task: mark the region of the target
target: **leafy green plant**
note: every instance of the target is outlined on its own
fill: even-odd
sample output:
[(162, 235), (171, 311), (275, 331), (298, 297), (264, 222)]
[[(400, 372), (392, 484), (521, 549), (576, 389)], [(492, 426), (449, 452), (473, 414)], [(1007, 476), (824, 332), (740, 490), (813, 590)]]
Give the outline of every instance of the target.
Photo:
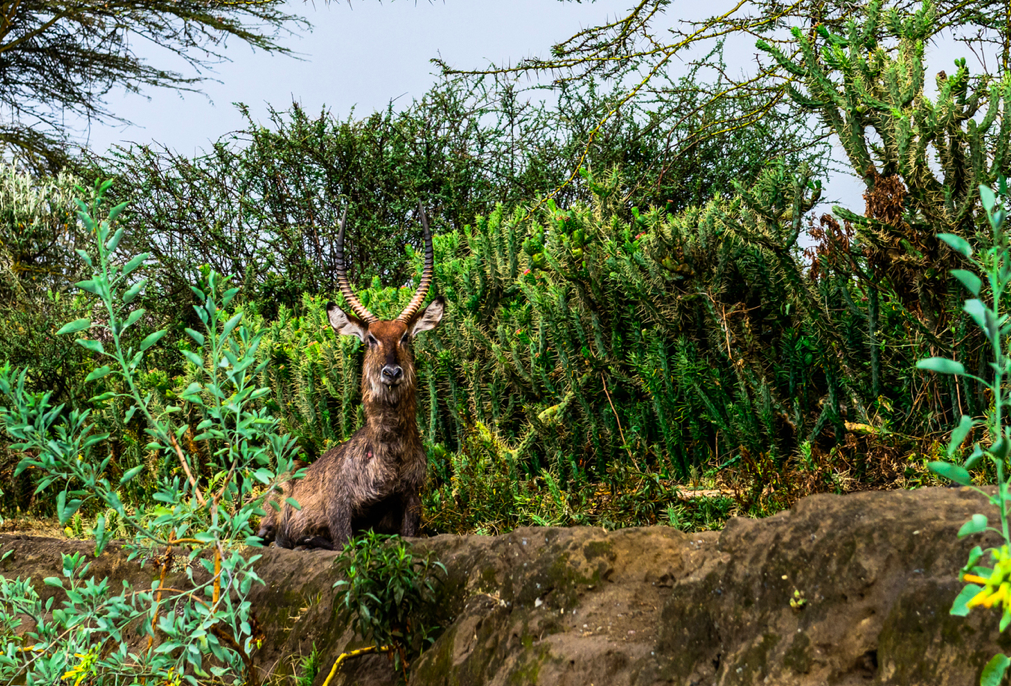
[[(90, 411), (52, 404), (52, 392), (31, 392), (26, 386), (26, 370), (16, 371), (7, 363), (0, 370), (0, 425), (24, 456), (17, 470), (34, 469), (40, 476), (37, 491), (53, 488), (61, 527), (74, 518), (89, 504), (101, 510), (93, 527), (96, 555), (107, 546), (113, 527), (132, 534), (126, 545), (131, 559), (158, 560), (161, 578), (149, 589), (112, 589), (106, 580), (87, 577), (89, 566), (81, 555), (63, 556), (63, 576), (46, 578), (45, 584), (64, 589), (66, 600), (42, 604), (27, 580), (0, 583), (0, 605), (18, 609), (4, 618), (0, 678), (32, 684), (53, 684), (73, 677), (76, 683), (134, 683), (152, 679), (193, 684), (244, 684), (253, 678), (253, 622), (248, 595), (253, 583), (261, 582), (253, 569), (258, 556), (241, 553), (243, 546), (260, 544), (250, 523), (264, 513), (253, 485), (275, 486), (278, 474), (292, 469), (293, 440), (277, 431), (279, 422), (253, 404), (269, 392), (253, 383), (266, 364), (255, 359), (262, 334), (242, 326), (242, 313), (226, 318), (223, 310), (238, 292), (217, 274), (209, 274), (207, 290), (193, 289), (201, 304), (195, 310), (203, 331), (186, 330), (196, 348), (182, 352), (194, 369), (193, 381), (179, 393), (177, 404), (162, 405), (138, 384), (148, 352), (166, 335), (165, 329), (151, 332), (135, 345), (128, 342), (127, 331), (143, 324), (145, 310), (137, 305), (147, 282), (134, 274), (149, 256), (141, 254), (122, 262), (111, 259), (126, 232), (116, 221), (126, 204), (115, 205), (102, 220), (100, 210), (109, 181), (97, 185), (90, 203), (79, 202), (78, 220), (94, 242), (94, 252), (77, 251), (92, 275), (77, 286), (96, 297), (95, 311), (60, 328), (59, 335), (91, 334), (75, 342), (102, 364), (87, 375), (86, 382), (115, 380), (113, 387), (89, 400), (93, 405), (116, 399), (127, 404), (126, 423), (136, 416), (148, 441), (146, 451), (168, 454), (178, 461), (175, 472), (159, 477), (152, 502), (127, 510), (118, 491), (149, 469), (145, 463), (129, 468), (113, 483), (109, 478), (113, 452), (102, 453), (110, 435), (96, 432)], [(194, 456), (180, 444), (190, 431), (215, 448), (210, 457), (219, 479), (207, 483), (194, 468)], [(184, 556), (200, 572), (188, 574), (183, 588), (165, 589), (166, 573), (175, 557)], [(146, 648), (136, 649), (127, 638), (139, 631), (148, 638)], [(34, 626), (18, 636), (19, 614), (34, 620)], [(201, 422), (192, 428), (183, 418), (198, 409)]]
[[(436, 639), (440, 628), (434, 619), (436, 615), (437, 586), (446, 573), (444, 565), (433, 558), (432, 551), (417, 557), (405, 541), (398, 537), (378, 535), (370, 531), (364, 535), (351, 540), (344, 548), (337, 565), (344, 578), (333, 585), (339, 591), (335, 602), (356, 633), (382, 651), (392, 653), (395, 667), (406, 679), (410, 663)], [(338, 658), (334, 670), (342, 659)]]
[[(987, 514), (976, 514), (959, 529), (958, 538), (986, 532), (997, 533), (1004, 544), (984, 550), (981, 546), (974, 547), (959, 579), (969, 582), (958, 595), (951, 609), (951, 615), (966, 616), (975, 607), (996, 607), (1002, 611), (999, 629), (1002, 633), (1011, 623), (1011, 533), (1008, 521), (1008, 504), (1011, 499), (1011, 484), (1006, 475), (1007, 459), (1011, 450), (1011, 430), (1004, 416), (1005, 409), (1011, 406), (1011, 391), (1007, 388), (1006, 379), (1011, 373), (1011, 359), (1004, 348), (1005, 339), (1011, 331), (1008, 315), (1002, 312), (1001, 299), (1011, 287), (1011, 247), (1006, 230), (1006, 219), (1011, 208), (1006, 180), (1000, 177), (997, 194), (986, 186), (980, 186), (979, 192), (992, 233), (990, 245), (975, 258), (970, 243), (957, 235), (941, 233), (938, 237), (975, 267), (975, 271), (957, 269), (950, 272), (974, 296), (966, 300), (964, 308), (989, 342), (992, 358), (992, 380), (987, 380), (968, 372), (960, 362), (940, 357), (927, 358), (916, 362), (919, 369), (971, 379), (984, 386), (994, 400), (984, 419), (976, 419), (963, 415), (950, 440), (947, 450), (949, 459), (957, 452), (962, 443), (976, 427), (982, 427), (989, 438), (989, 446), (976, 442), (971, 453), (962, 465), (944, 461), (929, 462), (930, 470), (961, 485), (971, 487), (988, 498), (998, 511), (999, 526), (991, 526)], [(980, 465), (984, 460), (991, 462), (996, 471), (997, 492), (990, 495), (975, 487), (969, 470)], [(985, 666), (980, 680), (981, 686), (995, 686), (1001, 682), (1011, 661), (1005, 654), (998, 654)], [(987, 557), (993, 567), (986, 567)]]
[(301, 659), (298, 666), (298, 674), (296, 678), (296, 686), (312, 686), (319, 672), (321, 666), (320, 659), (320, 654), (314, 642), (310, 654)]

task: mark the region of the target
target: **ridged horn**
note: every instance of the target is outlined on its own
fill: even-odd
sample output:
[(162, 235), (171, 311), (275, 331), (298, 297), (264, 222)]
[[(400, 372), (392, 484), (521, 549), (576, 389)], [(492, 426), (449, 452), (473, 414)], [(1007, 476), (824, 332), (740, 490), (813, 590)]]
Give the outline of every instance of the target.
[(344, 246), (345, 224), (347, 210), (345, 208), (340, 224), (336, 250), (336, 268), (339, 288), (345, 299), (356, 316), (367, 323), (378, 321), (378, 318), (362, 305), (349, 284), (345, 271), (344, 254)]
[(412, 299), (402, 313), (397, 317), (397, 321), (407, 323), (412, 319), (425, 299), (432, 281), (434, 269), (434, 257), (432, 240), (426, 216), (419, 200), (419, 210), (422, 224), (424, 229), (425, 245), (425, 260), (420, 284)]

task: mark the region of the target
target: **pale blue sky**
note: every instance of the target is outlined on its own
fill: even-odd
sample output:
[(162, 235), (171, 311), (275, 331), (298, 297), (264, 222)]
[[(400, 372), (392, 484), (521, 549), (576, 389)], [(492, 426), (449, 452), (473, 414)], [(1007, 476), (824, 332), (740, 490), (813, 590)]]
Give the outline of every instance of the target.
[(385, 107), (392, 97), (407, 103), (425, 93), (436, 80), (430, 59), (439, 56), (460, 67), (482, 67), (491, 62), (508, 63), (529, 56), (547, 56), (551, 45), (583, 27), (606, 20), (627, 7), (629, 0), (601, 0), (590, 4), (565, 3), (554, 0), (449, 0), (434, 2), (356, 0), (351, 8), (347, 2), (304, 3), (299, 0), (288, 3), (292, 13), (305, 15), (314, 26), (313, 32), (282, 38), (282, 42), (301, 55), (301, 60), (252, 51), (248, 46), (236, 42), (226, 51), (232, 62), (218, 65), (211, 81), (203, 83), (204, 95), (150, 90), (143, 96), (129, 95), (114, 97), (112, 110), (136, 125), (120, 129), (93, 124), (89, 139), (93, 149), (103, 150), (113, 143), (158, 141), (189, 155), (226, 133), (244, 125), (232, 102), (244, 102), (258, 120), (266, 121), (267, 104), (285, 110), (294, 98), (312, 113), (325, 107), (341, 119), (354, 107), (360, 117)]
[[(296, 99), (312, 114), (326, 107), (334, 116), (344, 119), (354, 106), (357, 117), (385, 107), (393, 97), (406, 104), (424, 94), (437, 79), (430, 58), (437, 56), (460, 68), (512, 63), (529, 56), (548, 56), (551, 45), (590, 25), (598, 24), (625, 11), (631, 0), (598, 0), (589, 4), (551, 0), (441, 0), (436, 2), (401, 0), (382, 3), (372, 0), (310, 4), (297, 0), (289, 2), (290, 11), (307, 17), (315, 28), (310, 32), (282, 38), (302, 59), (259, 53), (236, 41), (225, 52), (232, 61), (219, 64), (199, 93), (182, 94), (168, 90), (149, 90), (143, 95), (112, 93), (110, 108), (134, 125), (115, 127), (96, 124), (78, 129), (78, 137), (100, 153), (116, 143), (159, 143), (187, 155), (195, 154), (223, 135), (245, 125), (232, 102), (242, 102), (249, 106), (255, 120), (267, 123), (267, 104), (284, 111)], [(857, 212), (863, 211), (862, 184), (852, 177), (834, 175), (826, 185), (826, 201), (838, 201)], [(726, 0), (704, 3), (692, 0), (672, 3), (662, 21), (671, 26), (676, 20), (717, 12)], [(953, 58), (967, 54), (963, 47), (951, 43), (931, 47), (929, 75), (943, 68), (950, 72)], [(756, 51), (751, 40), (728, 46), (726, 57), (732, 71), (747, 69)], [(159, 65), (173, 64), (171, 55), (153, 55)], [(136, 49), (145, 55), (142, 43)]]

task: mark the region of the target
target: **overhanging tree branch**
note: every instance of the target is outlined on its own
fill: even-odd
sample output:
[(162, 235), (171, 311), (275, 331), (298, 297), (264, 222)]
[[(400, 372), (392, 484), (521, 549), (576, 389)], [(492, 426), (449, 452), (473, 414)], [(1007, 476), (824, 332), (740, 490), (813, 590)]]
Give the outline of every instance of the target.
[[(0, 110), (6, 113), (0, 120), (0, 152), (39, 171), (59, 168), (66, 162), (69, 139), (60, 121), (69, 112), (91, 121), (116, 122), (124, 121), (107, 108), (106, 96), (117, 87), (136, 93), (147, 87), (195, 90), (209, 67), (227, 59), (223, 51), (226, 40), (233, 37), (266, 52), (290, 54), (277, 40), (281, 33), (309, 26), (304, 20), (285, 11), (281, 0), (112, 0), (97, 2), (84, 0), (0, 0)], [(176, 55), (197, 72), (196, 76), (161, 68), (138, 55), (133, 45), (139, 37)]]
[[(785, 47), (792, 53), (798, 48), (787, 28), (800, 27), (803, 32), (813, 32), (816, 27), (838, 30), (865, 9), (862, 3), (838, 3), (825, 0), (735, 0), (729, 10), (700, 21), (683, 21), (676, 28), (658, 29), (658, 19), (674, 6), (673, 0), (639, 0), (623, 17), (581, 31), (552, 47), (549, 59), (533, 58), (523, 60), (514, 66), (494, 66), (487, 69), (457, 69), (439, 58), (432, 61), (448, 75), (487, 76), (502, 79), (509, 77), (551, 75), (550, 83), (538, 83), (532, 88), (558, 88), (602, 78), (620, 83), (629, 81), (633, 84), (600, 118), (596, 127), (588, 133), (579, 166), (587, 159), (599, 130), (622, 109), (650, 90), (649, 85), (665, 73), (671, 59), (693, 47), (736, 36), (763, 40), (768, 45)], [(727, 121), (725, 126), (712, 125), (683, 143), (690, 148), (701, 138), (716, 137), (743, 126), (754, 124), (773, 112), (782, 101), (783, 91), (790, 92), (799, 76), (788, 68), (795, 54), (783, 61), (759, 59), (757, 75), (731, 76), (720, 70), (721, 86), (699, 105), (740, 97), (751, 99), (750, 107), (742, 108), (736, 121)], [(936, 3), (936, 22), (928, 28), (927, 41), (943, 31), (957, 31), (959, 40), (984, 42), (1007, 39), (1003, 20), (986, 0), (944, 0)], [(922, 3), (918, 0), (895, 0), (887, 5), (908, 14)], [(690, 67), (714, 67), (711, 52), (704, 58), (686, 61)], [(568, 176), (565, 182), (546, 196), (545, 200), (554, 196), (578, 176), (578, 165)], [(676, 87), (701, 93), (704, 87), (697, 83), (681, 83)]]

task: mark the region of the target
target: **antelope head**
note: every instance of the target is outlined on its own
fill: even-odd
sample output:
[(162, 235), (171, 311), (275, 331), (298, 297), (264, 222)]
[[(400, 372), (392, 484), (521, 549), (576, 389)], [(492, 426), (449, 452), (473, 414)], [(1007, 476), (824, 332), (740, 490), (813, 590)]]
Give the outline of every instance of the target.
[(435, 328), (439, 323), (444, 313), (444, 299), (440, 296), (422, 310), (420, 308), (428, 292), (434, 271), (432, 239), (423, 209), (419, 206), (425, 239), (425, 258), (421, 282), (411, 301), (395, 320), (380, 320), (361, 304), (351, 287), (346, 276), (343, 250), (344, 242), (346, 211), (341, 220), (337, 242), (336, 267), (339, 287), (353, 314), (346, 313), (331, 301), (327, 306), (329, 322), (338, 334), (355, 336), (367, 346), (363, 367), (362, 382), (364, 401), (380, 401), (395, 404), (402, 398), (413, 393), (415, 386), (414, 360), (411, 344), (416, 334)]

